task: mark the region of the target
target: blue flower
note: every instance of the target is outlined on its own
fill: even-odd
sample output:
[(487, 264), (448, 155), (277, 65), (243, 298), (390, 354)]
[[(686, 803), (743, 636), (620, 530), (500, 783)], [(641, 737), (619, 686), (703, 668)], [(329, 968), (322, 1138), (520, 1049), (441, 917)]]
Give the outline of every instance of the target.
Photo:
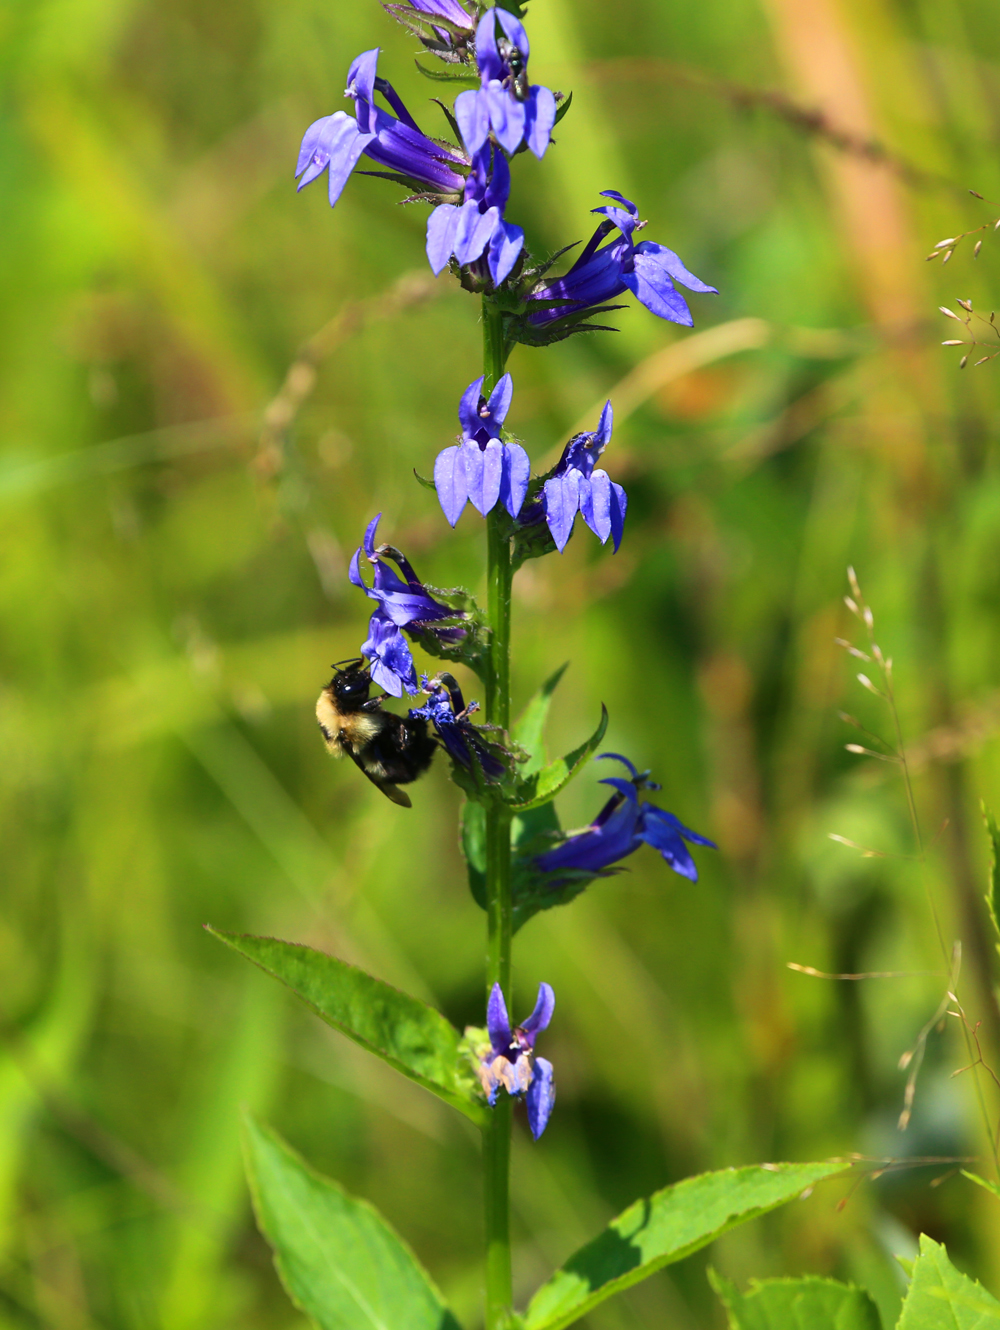
[[(355, 100), (355, 117), (340, 111), (313, 122), (303, 137), (295, 172), (300, 190), (328, 169), (330, 205), (335, 206), (350, 174), (363, 154), (435, 197), (460, 198), (465, 185), (464, 174), (467, 160), (424, 135), (391, 85), (377, 75), (378, 47), (359, 55), (350, 67), (345, 95)], [(379, 91), (397, 113), (398, 119), (374, 104), (374, 92)]]
[(423, 691), (428, 694), (429, 700), (419, 707), (411, 709), (409, 713), (410, 718), (429, 720), (433, 724), (438, 738), (451, 759), (460, 766), (470, 771), (480, 770), (487, 782), (501, 781), (507, 772), (507, 766), (500, 758), (503, 748), (486, 738), (482, 729), (471, 722), (470, 716), (479, 710), (479, 704), (474, 701), (466, 706), (458, 683), (449, 673), (443, 673), (430, 680), (425, 677), (421, 680)]
[(501, 500), (512, 518), (517, 516), (523, 504), (530, 478), (530, 460), (519, 444), (502, 442), (499, 431), (509, 409), (512, 393), (512, 377), (507, 373), (500, 380), (487, 400), (482, 394), (483, 376), (469, 385), (460, 402), (459, 416), (463, 441), (442, 451), (435, 460), (434, 479), (441, 508), (453, 528), (468, 501), (484, 516)]
[(552, 987), (544, 982), (539, 985), (537, 1001), (533, 1012), (523, 1024), (512, 1029), (500, 985), (494, 983), (488, 1002), (487, 1019), (490, 1047), (482, 1056), (478, 1073), (490, 1106), (494, 1106), (501, 1086), (512, 1096), (525, 1097), (529, 1126), (536, 1141), (546, 1128), (555, 1100), (555, 1086), (552, 1064), (534, 1054), (534, 1044), (538, 1033), (548, 1027), (554, 1010), (555, 996)]
[[(444, 643), (455, 643), (466, 635), (462, 626), (431, 627), (443, 620), (463, 619), (463, 613), (435, 599), (419, 580), (412, 567), (402, 554), (391, 545), (375, 545), (375, 533), (382, 514), (378, 514), (367, 527), (362, 547), (356, 550), (349, 568), (349, 581), (379, 603), (369, 623), (369, 636), (361, 649), (361, 656), (372, 661), (372, 680), (392, 695), (399, 697), (404, 688), (411, 694), (419, 691), (415, 667), (409, 646), (401, 632), (401, 628), (432, 632)], [(369, 588), (361, 574), (362, 553), (374, 567), (373, 584)], [(396, 564), (403, 576), (399, 577), (386, 560)]]
[[(394, 0), (383, 4), (384, 8), (411, 32), (419, 37), (426, 48), (449, 63), (461, 63), (465, 57), (476, 26), (474, 17), (466, 12), (455, 0)], [(427, 27), (432, 35), (425, 36), (421, 27)]]
[[(656, 316), (690, 327), (694, 321), (686, 302), (673, 285), (675, 281), (695, 292), (717, 294), (717, 289), (707, 285), (687, 270), (674, 252), (650, 240), (633, 244), (633, 234), (646, 224), (639, 221), (637, 206), (615, 191), (602, 191), (602, 196), (615, 200), (620, 206), (608, 205), (591, 210), (605, 217), (571, 269), (564, 276), (535, 287), (528, 298), (528, 324), (540, 330), (570, 316), (578, 316), (605, 306), (628, 289)], [(616, 229), (619, 234), (601, 248), (601, 242)]]
[(638, 798), (638, 790), (644, 788), (655, 790), (660, 788), (623, 756), (607, 752), (599, 757), (621, 761), (630, 771), (630, 779), (608, 778), (600, 782), (612, 786), (616, 792), (589, 826), (572, 834), (560, 845), (536, 858), (536, 866), (544, 872), (552, 874), (567, 870), (575, 872), (598, 874), (633, 852), (644, 842), (653, 846), (676, 873), (692, 881), (698, 881), (697, 869), (686, 842), (716, 848), (714, 843), (687, 828), (672, 814)]
[(486, 252), (489, 270), (495, 285), (499, 285), (509, 274), (523, 248), (524, 233), (520, 227), (505, 221), (504, 214), (510, 191), (510, 170), (504, 155), (487, 144), (474, 154), (461, 207), (448, 202), (435, 208), (428, 219), (426, 249), (430, 265), (435, 274), (440, 273), (453, 255), (460, 265), (471, 264)]
[(395, 3), (384, 6), (394, 12), (409, 9), (415, 17), (426, 19), (441, 19), (471, 32), (475, 25), (474, 20), (455, 0), (404, 0), (404, 3)]
[(562, 552), (569, 539), (578, 511), (603, 545), (611, 535), (616, 553), (621, 542), (628, 499), (622, 487), (610, 479), (606, 471), (595, 468), (595, 463), (611, 438), (613, 417), (612, 406), (609, 400), (603, 409), (597, 430), (576, 435), (567, 443), (560, 460), (550, 477), (545, 480), (542, 496), (545, 520), (558, 550)]
[[(464, 91), (456, 99), (454, 109), (457, 122), (467, 149), (473, 156), (486, 143), (491, 129), (501, 147), (509, 154), (515, 153), (524, 141), (537, 158), (542, 158), (550, 141), (556, 113), (555, 96), (548, 88), (527, 84), (527, 64), (530, 47), (524, 27), (516, 17), (503, 8), (489, 8), (479, 22), (476, 33), (476, 53), (481, 81), (481, 89)], [(497, 35), (498, 22), (503, 33)]]

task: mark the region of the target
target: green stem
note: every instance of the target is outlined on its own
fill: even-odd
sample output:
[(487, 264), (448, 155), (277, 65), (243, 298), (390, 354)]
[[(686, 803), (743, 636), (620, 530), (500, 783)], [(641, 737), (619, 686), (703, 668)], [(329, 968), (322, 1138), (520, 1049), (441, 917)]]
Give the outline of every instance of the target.
[[(484, 1130), (483, 1155), (486, 1234), (486, 1330), (502, 1330), (509, 1322), (513, 1302), (510, 1248), (509, 1189), (512, 1107), (509, 1096), (501, 1094)], [(511, 945), (512, 941), (510, 811), (497, 800), (486, 806), (487, 908), (487, 993), (499, 982), (510, 1012), (511, 1008)], [(486, 681), (486, 722), (509, 729), (510, 612), (512, 573), (509, 540), (502, 536), (498, 509), (487, 516), (487, 615), (491, 630), (489, 665)], [(488, 395), (505, 370), (501, 311), (485, 297), (483, 303), (484, 355), (484, 392)]]

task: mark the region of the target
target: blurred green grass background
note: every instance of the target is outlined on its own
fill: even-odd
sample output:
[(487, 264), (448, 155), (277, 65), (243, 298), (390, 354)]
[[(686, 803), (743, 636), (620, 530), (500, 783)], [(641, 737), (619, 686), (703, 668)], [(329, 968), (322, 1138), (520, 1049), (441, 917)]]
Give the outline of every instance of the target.
[[(411, 1242), (469, 1326), (480, 1307), (478, 1144), (455, 1116), (330, 1032), (205, 934), (201, 924), (274, 934), (326, 948), (439, 1005), (459, 1024), (482, 1021), (483, 918), (467, 894), (456, 844), (457, 796), (439, 763), (404, 813), (323, 752), (311, 709), (333, 661), (357, 652), (369, 607), (346, 582), (346, 563), (373, 513), (430, 583), (479, 585), (483, 527), (468, 514), (450, 536), (431, 495), (412, 481), (455, 434), (458, 394), (480, 370), (476, 304), (423, 265), (423, 208), (400, 208), (385, 182), (356, 178), (331, 214), (322, 183), (296, 198), (290, 173), (304, 126), (338, 107), (350, 58), (370, 46), (426, 128), (444, 132), (407, 38), (374, 3), (10, 0), (0, 8), (0, 447), (0, 808), (3, 870), (0, 915), (0, 1327), (181, 1330), (297, 1326), (249, 1215), (236, 1127), (241, 1103), (266, 1115), (315, 1163), (376, 1204)], [(615, 558), (580, 531), (563, 556), (527, 566), (516, 587), (515, 702), (569, 658), (552, 721), (552, 749), (573, 746), (609, 704), (608, 746), (655, 770), (666, 807), (720, 843), (692, 887), (643, 850), (624, 875), (529, 923), (516, 946), (516, 1015), (546, 978), (560, 1000), (544, 1051), (558, 1067), (559, 1105), (543, 1143), (515, 1142), (516, 1269), (522, 1295), (631, 1198), (705, 1167), (856, 1151), (879, 1158), (988, 1154), (956, 1031), (931, 1036), (909, 1131), (895, 1130), (905, 1080), (895, 1065), (941, 1000), (945, 968), (927, 898), (934, 899), (945, 940), (964, 939), (963, 999), (991, 1060), (998, 1056), (995, 957), (979, 905), (987, 864), (977, 800), (999, 803), (1000, 487), (996, 369), (959, 370), (937, 304), (995, 299), (996, 241), (925, 266), (931, 244), (995, 217), (965, 189), (998, 196), (1000, 33), (988, 0), (532, 0), (532, 78), (576, 95), (545, 163), (519, 158), (511, 209), (539, 254), (588, 235), (600, 188), (637, 198), (650, 230), (723, 294), (694, 298), (695, 337), (629, 307), (617, 334), (514, 353), (512, 426), (541, 460), (621, 385), (609, 469), (631, 495), (626, 541)], [(946, 1242), (957, 1262), (1000, 1289), (1000, 1234), (994, 1201), (942, 1167), (897, 1172), (852, 1191), (839, 1184), (716, 1245), (710, 1259), (733, 1278), (813, 1271), (869, 1281), (889, 1317), (901, 1287), (891, 1258), (921, 1229)], [(896, 770), (845, 754), (841, 707), (887, 734), (890, 722), (833, 642), (853, 625), (841, 602), (847, 563), (855, 564), (895, 672), (930, 864), (918, 865)], [(697, 1257), (593, 1314), (594, 1330), (723, 1325)], [(830, 971), (932, 971), (903, 979), (836, 985), (788, 971), (788, 960)], [(584, 823), (602, 799), (595, 769), (561, 801), (566, 825)], [(831, 831), (900, 857), (866, 858), (826, 838)]]

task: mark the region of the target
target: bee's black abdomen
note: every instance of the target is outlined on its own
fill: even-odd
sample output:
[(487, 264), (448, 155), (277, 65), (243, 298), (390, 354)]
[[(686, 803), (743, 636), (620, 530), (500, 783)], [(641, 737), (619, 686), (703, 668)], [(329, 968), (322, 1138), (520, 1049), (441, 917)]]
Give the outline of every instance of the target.
[(435, 740), (428, 734), (426, 721), (421, 719), (413, 720), (393, 716), (392, 721), (374, 741), (371, 746), (385, 774), (385, 779), (395, 784), (405, 784), (415, 780), (428, 769), (437, 746)]

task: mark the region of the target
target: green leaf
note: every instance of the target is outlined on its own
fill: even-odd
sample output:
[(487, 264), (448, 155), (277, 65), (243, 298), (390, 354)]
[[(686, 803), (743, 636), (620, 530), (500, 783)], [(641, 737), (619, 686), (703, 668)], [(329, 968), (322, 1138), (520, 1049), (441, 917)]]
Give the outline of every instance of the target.
[(991, 1193), (998, 1198), (1000, 1198), (1000, 1185), (985, 1179), (976, 1174), (963, 1169), (961, 1172), (965, 1177)]
[(905, 1299), (897, 1330), (1000, 1330), (1000, 1303), (978, 1284), (954, 1268), (948, 1259), (945, 1248), (923, 1234), (920, 1238), (920, 1252), (914, 1265), (912, 1282)]
[(415, 63), (419, 71), (427, 78), (437, 82), (445, 82), (463, 88), (471, 88), (478, 89), (482, 83), (478, 74), (450, 72), (446, 69), (437, 69), (425, 66), (419, 59), (415, 58)]
[(877, 1307), (870, 1295), (864, 1290), (829, 1279), (815, 1277), (753, 1281), (747, 1294), (740, 1294), (735, 1286), (710, 1270), (709, 1279), (727, 1309), (730, 1330), (881, 1330), (881, 1321)]
[(991, 843), (992, 850), (989, 882), (985, 899), (989, 914), (998, 938), (1000, 940), (1000, 828), (993, 813), (983, 804), (982, 809)]
[(572, 91), (560, 102), (555, 116), (554, 125), (558, 125), (565, 116), (570, 108), (573, 98), (573, 92)]
[(310, 948), (270, 938), (230, 934), (208, 927), (208, 931), (288, 987), (323, 1020), (481, 1125), (486, 1123), (488, 1112), (479, 1095), (478, 1088), (459, 1050), (460, 1034), (438, 1011), (347, 963)]
[(247, 1170), (257, 1222), (272, 1248), (279, 1277), (293, 1303), (325, 1330), (459, 1330), (458, 1324), (411, 1250), (369, 1203), (349, 1197), (338, 1185), (311, 1169), (276, 1133), (246, 1115), (243, 1122)]
[(529, 760), (520, 769), (524, 777), (541, 770), (545, 763), (545, 751), (543, 733), (554, 691), (568, 667), (568, 662), (560, 667), (542, 686), (530, 701), (512, 731), (512, 738), (529, 753)]
[(466, 862), (470, 892), (478, 905), (485, 910), (487, 906), (486, 851), (486, 811), (483, 804), (468, 798), (463, 805), (461, 828), (461, 846)]
[(683, 1259), (734, 1227), (794, 1199), (818, 1181), (844, 1171), (848, 1166), (841, 1160), (814, 1163), (765, 1165), (723, 1170), (692, 1177), (637, 1202), (615, 1219), (602, 1234), (578, 1251), (532, 1298), (525, 1317), (526, 1330), (563, 1330), (607, 1298), (644, 1279), (666, 1265)]
[(511, 806), (515, 811), (522, 812), (536, 808), (550, 801), (570, 782), (603, 739), (608, 723), (608, 711), (602, 703), (601, 720), (593, 735), (582, 745), (568, 754), (518, 782)]

